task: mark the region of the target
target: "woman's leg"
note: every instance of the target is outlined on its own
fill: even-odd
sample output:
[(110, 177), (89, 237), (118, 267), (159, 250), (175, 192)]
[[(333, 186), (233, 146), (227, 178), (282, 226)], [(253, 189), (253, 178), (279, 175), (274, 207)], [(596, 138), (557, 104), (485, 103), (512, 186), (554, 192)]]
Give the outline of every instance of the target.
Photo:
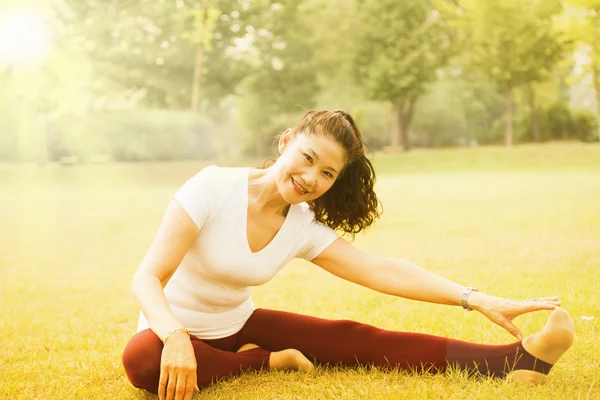
[[(548, 373), (552, 365), (562, 353), (555, 358), (547, 357), (549, 362), (542, 361), (525, 350), (522, 343), (527, 343), (528, 337), (524, 341), (505, 345), (482, 345), (430, 335), (390, 331), (348, 320), (329, 320), (291, 313), (257, 308), (239, 334), (239, 343), (254, 343), (267, 350), (274, 351), (291, 347), (299, 350), (310, 359), (322, 364), (341, 364), (349, 366), (362, 365), (373, 365), (384, 367), (442, 372), (450, 365), (469, 370), (476, 370), (485, 375), (503, 377), (512, 370), (523, 370), (536, 371), (542, 376)], [(564, 319), (572, 322), (564, 310), (558, 309), (551, 314), (549, 322)], [(541, 357), (547, 349), (538, 346), (536, 356)], [(570, 343), (562, 351), (566, 351)]]
[[(260, 348), (256, 348), (238, 353), (226, 350), (236, 344), (235, 336), (215, 340), (203, 341), (193, 336), (191, 338), (197, 362), (197, 383), (200, 388), (205, 387), (220, 378), (239, 375), (246, 370), (259, 370), (269, 367), (270, 352)], [(122, 359), (125, 370), (129, 380), (136, 387), (148, 390), (153, 393), (157, 393), (160, 374), (161, 357), (163, 346), (162, 342), (151, 330), (147, 329), (136, 334), (128, 343), (124, 351)]]

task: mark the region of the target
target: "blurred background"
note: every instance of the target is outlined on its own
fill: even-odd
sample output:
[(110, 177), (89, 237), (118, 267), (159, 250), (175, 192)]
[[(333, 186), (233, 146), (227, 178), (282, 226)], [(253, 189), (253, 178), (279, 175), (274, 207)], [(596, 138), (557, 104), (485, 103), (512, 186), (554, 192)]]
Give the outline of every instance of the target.
[(248, 0), (2, 0), (0, 7), (0, 162), (48, 164), (96, 163), (116, 161), (145, 161), (261, 158), (272, 154), (274, 135), (293, 125), (307, 109), (342, 108), (353, 114), (371, 151), (400, 152), (415, 148), (493, 145), (507, 146), (530, 142), (560, 141), (597, 142), (600, 137), (600, 0), (512, 0), (500, 1), (454, 0), (298, 0), (294, 1)]

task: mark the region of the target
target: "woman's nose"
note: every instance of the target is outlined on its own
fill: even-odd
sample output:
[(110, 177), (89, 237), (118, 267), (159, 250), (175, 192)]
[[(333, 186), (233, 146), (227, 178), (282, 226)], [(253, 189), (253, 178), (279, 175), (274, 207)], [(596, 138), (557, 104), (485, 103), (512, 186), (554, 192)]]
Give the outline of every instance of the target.
[(310, 190), (314, 187), (316, 180), (316, 179), (313, 172), (307, 172), (302, 177), (306, 185), (310, 187), (306, 188)]

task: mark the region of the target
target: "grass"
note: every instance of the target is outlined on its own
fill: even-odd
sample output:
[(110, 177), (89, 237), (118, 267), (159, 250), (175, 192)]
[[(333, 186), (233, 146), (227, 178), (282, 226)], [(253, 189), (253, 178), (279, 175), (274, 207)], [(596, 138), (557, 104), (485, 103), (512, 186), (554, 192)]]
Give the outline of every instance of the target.
[[(600, 291), (600, 145), (553, 144), (540, 146), (421, 151), (399, 156), (376, 155), (374, 159), (379, 175), (377, 188), (385, 210), (382, 219), (355, 241), (356, 246), (385, 255), (406, 258), (430, 270), (495, 295), (522, 298), (558, 294), (575, 321), (577, 338), (574, 346), (552, 371), (546, 386), (531, 387), (489, 379), (471, 379), (456, 371), (438, 375), (382, 372), (376, 369), (321, 369), (313, 376), (282, 372), (245, 375), (214, 385), (195, 397), (205, 399), (313, 399), (336, 398), (393, 399), (491, 398), (496, 399), (600, 399)], [(145, 399), (154, 397), (129, 385), (120, 362), (121, 351), (136, 329), (137, 307), (128, 289), (131, 277), (152, 240), (172, 192), (203, 165), (191, 162), (156, 164), (126, 164), (46, 168), (0, 165), (0, 311), (0, 399)], [(255, 289), (254, 300), (258, 307), (288, 310), (328, 318), (353, 319), (385, 328), (435, 334), (482, 343), (502, 344), (514, 340), (508, 333), (479, 314), (452, 307), (415, 302), (380, 294), (330, 276), (307, 262), (293, 261), (270, 283)], [(542, 328), (547, 311), (520, 316), (516, 322), (526, 336)]]

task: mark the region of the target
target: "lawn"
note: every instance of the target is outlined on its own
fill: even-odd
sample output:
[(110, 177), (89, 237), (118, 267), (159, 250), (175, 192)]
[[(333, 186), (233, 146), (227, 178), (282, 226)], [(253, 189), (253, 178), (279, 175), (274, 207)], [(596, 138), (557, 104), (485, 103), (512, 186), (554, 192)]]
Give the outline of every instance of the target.
[[(442, 399), (482, 398), (505, 399), (600, 399), (600, 146), (568, 143), (502, 148), (414, 151), (406, 155), (375, 155), (374, 160), (378, 173), (377, 191), (384, 205), (384, 216), (365, 234), (358, 237), (354, 245), (379, 254), (404, 258), (465, 285), (473, 285), (490, 294), (520, 299), (558, 294), (575, 321), (577, 338), (573, 347), (553, 369), (545, 386), (531, 387), (489, 379), (474, 379), (453, 371), (439, 375), (416, 375), (367, 369), (320, 369), (313, 375), (285, 372), (249, 374), (211, 386), (194, 398), (211, 399)], [(152, 240), (171, 195), (189, 177), (205, 165), (193, 162), (75, 166), (62, 168), (0, 165), (0, 311), (0, 399), (145, 399), (154, 397), (130, 386), (120, 362), (121, 351), (135, 331), (138, 309), (129, 290), (131, 277)], [(295, 260), (268, 284), (255, 289), (253, 298), (258, 307), (287, 310), (326, 318), (353, 319), (388, 329), (414, 331), (485, 343), (499, 344), (512, 342), (514, 337), (479, 314), (452, 307), (416, 302), (381, 294), (338, 279), (306, 262)], [(541, 329), (548, 313), (541, 312), (519, 317), (516, 322), (526, 336)]]

